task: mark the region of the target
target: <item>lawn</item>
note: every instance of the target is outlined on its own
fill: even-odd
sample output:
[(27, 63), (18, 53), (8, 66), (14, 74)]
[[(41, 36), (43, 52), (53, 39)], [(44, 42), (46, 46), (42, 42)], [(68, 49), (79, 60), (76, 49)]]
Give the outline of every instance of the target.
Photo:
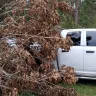
[[(61, 83), (59, 84), (65, 88), (70, 88), (70, 87), (75, 89), (80, 95), (78, 96), (96, 96), (96, 80), (79, 80), (76, 85), (70, 85), (70, 86), (66, 84)], [(25, 92), (22, 94), (18, 96), (37, 96), (32, 94), (34, 93), (29, 92)]]
[(80, 95), (81, 96), (96, 96), (96, 80), (79, 80), (77, 84), (75, 85), (73, 85), (69, 86), (65, 84), (60, 84), (63, 86), (68, 88), (69, 87), (74, 88)]

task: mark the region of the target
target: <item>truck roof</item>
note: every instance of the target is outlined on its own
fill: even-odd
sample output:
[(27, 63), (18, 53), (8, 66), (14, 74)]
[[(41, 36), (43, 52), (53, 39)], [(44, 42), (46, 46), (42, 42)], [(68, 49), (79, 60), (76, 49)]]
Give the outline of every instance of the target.
[(96, 28), (86, 28), (82, 29), (65, 29), (60, 32), (62, 33), (60, 33), (63, 38), (66, 38), (66, 33), (68, 32), (72, 32), (76, 31), (74, 32), (83, 31), (92, 31), (96, 32)]
[(96, 28), (84, 28), (82, 29), (65, 29), (60, 32), (65, 31), (96, 31)]

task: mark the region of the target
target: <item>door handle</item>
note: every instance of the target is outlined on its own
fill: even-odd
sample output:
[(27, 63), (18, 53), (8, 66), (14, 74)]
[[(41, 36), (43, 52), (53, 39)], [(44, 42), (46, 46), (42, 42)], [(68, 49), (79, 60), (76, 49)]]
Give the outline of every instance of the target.
[(86, 53), (94, 53), (94, 51), (86, 51)]
[(62, 48), (62, 52), (70, 52), (68, 51), (67, 51), (63, 49)]

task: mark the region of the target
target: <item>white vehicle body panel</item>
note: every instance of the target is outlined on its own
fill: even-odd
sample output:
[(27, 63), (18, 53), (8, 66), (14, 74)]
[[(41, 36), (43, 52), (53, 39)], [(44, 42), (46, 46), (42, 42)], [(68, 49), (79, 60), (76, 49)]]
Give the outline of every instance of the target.
[[(84, 56), (83, 53), (84, 47), (82, 46), (72, 46), (69, 51), (70, 52), (62, 52), (62, 51), (61, 47), (58, 51), (58, 56), (59, 54), (58, 58), (59, 56), (58, 61), (60, 66), (62, 66), (62, 64), (69, 66), (74, 67), (75, 70), (80, 72), (81, 71), (85, 70), (83, 68), (83, 60)], [(73, 32), (73, 31), (68, 31), (64, 32), (65, 31), (61, 32), (62, 37), (65, 38), (66, 38), (67, 33), (69, 32)], [(83, 38), (81, 38), (82, 43), (79, 45), (83, 45)], [(81, 37), (83, 37), (83, 32), (81, 32)], [(74, 32), (78, 32), (79, 31), (75, 31)], [(79, 64), (79, 68), (78, 66)]]
[[(59, 49), (59, 55), (60, 53), (59, 57), (59, 61), (58, 61), (61, 67), (62, 64), (66, 65), (67, 63), (67, 66), (75, 67), (73, 68), (77, 71), (83, 71), (84, 70), (83, 67), (83, 57), (84, 59), (83, 52), (83, 47), (81, 46), (82, 47), (77, 46), (73, 46), (73, 48), (72, 46), (69, 52), (62, 52), (62, 49)], [(78, 65), (79, 65), (79, 66), (78, 67)]]
[[(84, 32), (85, 36), (85, 40), (84, 53), (84, 73), (85, 71), (84, 75), (87, 76), (89, 76), (96, 77), (96, 46), (87, 46), (86, 43), (87, 45), (86, 38), (86, 34), (88, 30), (87, 30)], [(96, 30), (91, 30), (92, 32), (96, 32)], [(90, 30), (89, 29), (89, 31), (90, 31)], [(94, 34), (93, 33), (93, 35), (94, 35)], [(96, 38), (96, 37), (95, 36), (95, 38)], [(87, 52), (88, 52), (88, 53), (87, 54)]]
[[(96, 46), (87, 46), (86, 43), (86, 32), (88, 31), (92, 31), (96, 32), (96, 29), (70, 29), (68, 30), (64, 30), (61, 32), (61, 36), (64, 38), (66, 38), (67, 33), (70, 32), (76, 32), (80, 31), (81, 33), (81, 41), (80, 46), (72, 46), (69, 52), (62, 52), (62, 50), (63, 49), (59, 48), (58, 53), (58, 63), (59, 67), (63, 65), (63, 64), (69, 66), (74, 67), (75, 70), (77, 75), (82, 76), (92, 77), (96, 77)], [(87, 52), (88, 50), (88, 54)]]

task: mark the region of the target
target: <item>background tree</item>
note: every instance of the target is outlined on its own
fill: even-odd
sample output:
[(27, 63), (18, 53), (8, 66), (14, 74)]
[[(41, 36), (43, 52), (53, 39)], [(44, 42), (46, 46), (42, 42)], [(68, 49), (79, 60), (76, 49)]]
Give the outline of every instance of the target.
[(80, 17), (79, 18), (79, 23), (82, 27), (89, 28), (95, 28), (96, 26), (96, 0), (84, 0), (82, 3), (82, 5), (79, 10)]

